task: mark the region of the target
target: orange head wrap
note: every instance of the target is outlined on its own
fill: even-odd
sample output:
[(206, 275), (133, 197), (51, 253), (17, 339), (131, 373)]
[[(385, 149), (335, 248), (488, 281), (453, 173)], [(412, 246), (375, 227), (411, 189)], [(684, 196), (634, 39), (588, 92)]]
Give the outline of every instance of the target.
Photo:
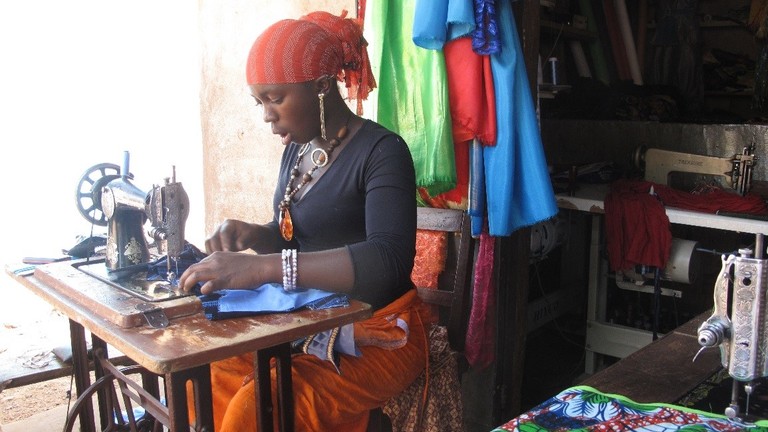
[(362, 114), (362, 102), (376, 85), (371, 69), (367, 53), (367, 43), (363, 37), (361, 28), (355, 20), (346, 18), (346, 10), (339, 17), (326, 12), (314, 12), (304, 16), (297, 20), (288, 19), (279, 21), (268, 28), (256, 39), (250, 51), (246, 68), (247, 84), (274, 84), (297, 83), (311, 81), (326, 75), (336, 76), (339, 81), (344, 81), (348, 92), (348, 98), (357, 100), (357, 113)]

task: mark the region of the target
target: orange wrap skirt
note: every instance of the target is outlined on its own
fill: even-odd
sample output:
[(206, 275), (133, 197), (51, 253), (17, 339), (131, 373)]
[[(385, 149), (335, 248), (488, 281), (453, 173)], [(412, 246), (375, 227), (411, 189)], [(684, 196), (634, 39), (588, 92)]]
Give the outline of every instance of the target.
[[(296, 431), (366, 431), (370, 410), (381, 406), (389, 399), (405, 390), (425, 368), (428, 354), (427, 330), (435, 318), (429, 306), (421, 302), (414, 289), (374, 314), (372, 318), (354, 324), (356, 344), (362, 353), (360, 357), (341, 354), (339, 372), (331, 363), (311, 355), (295, 354), (292, 358), (292, 383)], [(213, 363), (211, 369), (215, 430), (220, 432), (243, 431), (257, 431), (255, 386), (253, 382), (253, 354), (248, 354)], [(275, 372), (272, 368), (272, 394), (277, 395)], [(408, 332), (397, 326), (398, 322), (407, 324)]]

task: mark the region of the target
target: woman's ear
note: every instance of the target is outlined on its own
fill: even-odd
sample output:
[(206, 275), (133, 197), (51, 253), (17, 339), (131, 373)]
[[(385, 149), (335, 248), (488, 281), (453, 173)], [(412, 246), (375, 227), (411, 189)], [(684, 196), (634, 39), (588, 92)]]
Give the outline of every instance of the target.
[(334, 80), (334, 77), (329, 75), (324, 75), (314, 80), (314, 84), (317, 95), (321, 93), (326, 95), (330, 92), (332, 80)]

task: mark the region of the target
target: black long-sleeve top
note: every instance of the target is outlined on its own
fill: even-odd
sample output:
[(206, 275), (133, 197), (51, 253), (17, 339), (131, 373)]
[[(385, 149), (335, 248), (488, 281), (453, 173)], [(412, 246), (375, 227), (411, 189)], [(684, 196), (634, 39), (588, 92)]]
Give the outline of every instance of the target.
[[(415, 172), (410, 151), (402, 138), (372, 121), (366, 120), (361, 128), (338, 154), (327, 170), (299, 200), (291, 203), (290, 212), (294, 227), (294, 241), (301, 252), (308, 252), (347, 247), (351, 255), (355, 272), (355, 284), (351, 297), (370, 304), (375, 310), (395, 300), (413, 286), (410, 277), (415, 254), (416, 210)], [(274, 220), (269, 224), (279, 238), (277, 220), (281, 201), (300, 146), (294, 143), (287, 146), (282, 156), (277, 187), (273, 200)]]

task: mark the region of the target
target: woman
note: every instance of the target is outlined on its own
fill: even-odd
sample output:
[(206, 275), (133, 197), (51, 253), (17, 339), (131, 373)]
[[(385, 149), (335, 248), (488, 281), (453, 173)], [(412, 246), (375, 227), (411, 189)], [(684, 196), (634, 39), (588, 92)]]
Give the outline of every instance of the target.
[[(179, 282), (186, 291), (200, 283), (203, 294), (219, 290), (257, 287), (265, 283), (282, 283), (285, 290), (307, 287), (339, 292), (373, 305), (374, 317), (355, 325), (355, 340), (362, 356), (341, 355), (338, 372), (333, 363), (305, 353), (293, 356), (292, 367), (296, 429), (310, 431), (365, 431), (369, 411), (405, 389), (422, 371), (427, 361), (425, 326), (432, 319), (415, 294), (410, 278), (415, 252), (415, 173), (408, 147), (398, 135), (352, 113), (341, 95), (336, 81), (345, 81), (350, 97), (361, 101), (374, 86), (362, 33), (356, 21), (317, 11), (298, 20), (283, 20), (272, 25), (257, 38), (248, 57), (246, 74), (251, 93), (273, 131), (285, 145), (275, 197), (273, 222), (262, 225), (227, 219), (204, 244), (210, 256), (185, 270)], [(254, 384), (244, 377), (253, 372), (252, 356), (244, 356), (212, 364), (215, 426), (217, 431), (256, 430)], [(251, 248), (256, 254), (241, 252)]]

